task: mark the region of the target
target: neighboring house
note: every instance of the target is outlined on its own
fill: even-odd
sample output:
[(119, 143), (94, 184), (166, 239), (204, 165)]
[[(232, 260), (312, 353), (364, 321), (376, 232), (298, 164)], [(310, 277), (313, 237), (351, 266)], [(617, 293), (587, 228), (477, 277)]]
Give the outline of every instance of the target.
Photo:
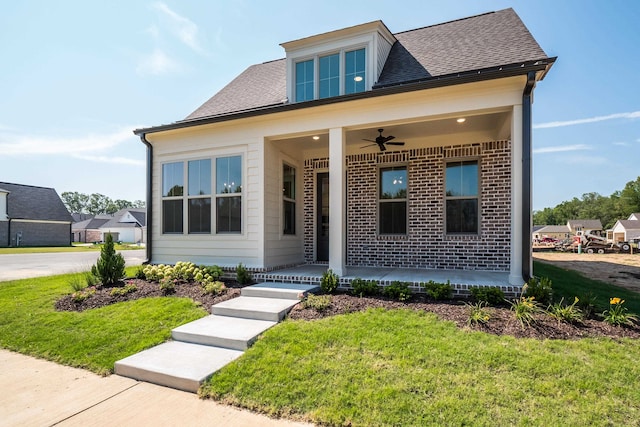
[(146, 209), (142, 208), (126, 208), (117, 212), (106, 222), (99, 227), (102, 237), (104, 242), (106, 234), (112, 234), (114, 241), (118, 241), (132, 243), (146, 243)]
[(285, 58), (251, 66), (186, 118), (175, 123), (134, 130), (147, 146), (149, 230), (146, 255), (152, 263), (172, 263), (182, 260), (233, 268), (240, 262), (255, 271), (267, 271), (304, 263), (325, 264), (341, 277), (354, 267), (375, 267), (488, 271), (500, 274), (516, 288), (531, 276), (531, 96), (536, 83), (543, 79), (556, 59), (547, 56), (512, 9), (508, 9), (394, 34), (380, 20), (284, 43)]
[(31, 246), (68, 246), (71, 242), (71, 228), (72, 218), (55, 189), (34, 186), (0, 182), (0, 247)]
[(569, 227), (566, 225), (547, 225), (549, 226), (544, 226), (537, 230), (533, 232), (533, 237), (534, 241), (538, 240), (539, 241), (547, 237), (559, 240), (563, 240), (569, 238), (570, 234)]
[(636, 220), (640, 221), (640, 213), (633, 213), (629, 216), (628, 220)]
[(76, 215), (89, 216), (89, 218), (83, 220), (72, 224), (73, 242), (94, 243), (103, 241), (102, 231), (100, 229), (101, 226), (113, 219), (112, 215), (98, 215), (94, 216), (86, 214), (73, 214)]
[[(634, 241), (640, 238), (640, 220), (634, 220), (630, 219), (628, 220), (618, 220), (614, 225), (612, 229), (612, 238), (614, 242), (629, 242)], [(632, 217), (636, 214), (632, 214), (631, 217)]]
[(588, 230), (597, 232), (604, 230), (600, 220), (594, 219), (579, 219), (577, 220), (568, 220), (567, 225), (571, 234), (576, 236), (580, 236)]

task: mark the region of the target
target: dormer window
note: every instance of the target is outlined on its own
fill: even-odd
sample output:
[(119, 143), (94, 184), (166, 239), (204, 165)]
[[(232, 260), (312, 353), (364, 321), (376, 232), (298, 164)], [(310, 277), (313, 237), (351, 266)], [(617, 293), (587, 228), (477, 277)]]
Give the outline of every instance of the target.
[(295, 98), (296, 102), (333, 97), (341, 95), (366, 91), (366, 48), (351, 50), (344, 50), (324, 55), (317, 55), (311, 59), (295, 62)]

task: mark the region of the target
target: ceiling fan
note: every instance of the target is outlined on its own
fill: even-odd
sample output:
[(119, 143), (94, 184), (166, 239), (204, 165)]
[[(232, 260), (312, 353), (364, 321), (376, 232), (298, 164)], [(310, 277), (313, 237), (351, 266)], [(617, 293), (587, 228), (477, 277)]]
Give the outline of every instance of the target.
[(377, 144), (381, 151), (386, 151), (386, 147), (385, 144), (390, 145), (394, 145), (401, 146), (405, 144), (404, 142), (390, 142), (396, 137), (391, 135), (386, 136), (386, 137), (382, 135), (383, 129), (378, 129), (379, 135), (375, 140), (367, 139), (362, 139), (373, 143), (362, 147), (361, 148), (369, 147)]

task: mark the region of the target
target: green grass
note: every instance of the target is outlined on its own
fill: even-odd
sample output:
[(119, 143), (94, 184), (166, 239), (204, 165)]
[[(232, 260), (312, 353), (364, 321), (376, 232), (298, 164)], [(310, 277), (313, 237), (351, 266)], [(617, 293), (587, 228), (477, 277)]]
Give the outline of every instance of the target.
[[(117, 304), (83, 312), (55, 312), (54, 305), (57, 298), (71, 292), (70, 283), (76, 275), (70, 274), (40, 278), (0, 282), (0, 347), (50, 360), (67, 365), (89, 369), (97, 373), (106, 374), (112, 372), (115, 361), (162, 342), (168, 339), (172, 328), (204, 316), (207, 311), (197, 306), (191, 299), (167, 297), (144, 299)], [(128, 268), (128, 273), (136, 269)]]
[(549, 277), (552, 281), (552, 285), (554, 296), (554, 300), (559, 301), (563, 296), (565, 301), (572, 302), (575, 296), (581, 297), (586, 294), (590, 293), (596, 297), (595, 303), (596, 307), (596, 312), (600, 313), (609, 307), (609, 299), (613, 297), (618, 297), (625, 300), (624, 306), (628, 308), (630, 312), (640, 314), (640, 294), (624, 288), (603, 282), (587, 278), (572, 270), (565, 269), (542, 262), (534, 262), (534, 272), (537, 277)]
[[(101, 244), (94, 244), (96, 245), (82, 246), (75, 246), (77, 245), (58, 247), (22, 247), (0, 248), (0, 254), (17, 254), (40, 253), (72, 252), (85, 252), (100, 251), (103, 245)], [(118, 251), (123, 250), (134, 250), (143, 249), (145, 248), (134, 244), (114, 244), (114, 248)]]
[(580, 426), (589, 425), (637, 425), (640, 421), (640, 390), (635, 379), (640, 377), (640, 343), (636, 340), (585, 339), (576, 341), (517, 339), (461, 330), (452, 323), (440, 321), (433, 314), (402, 310), (385, 311), (378, 309), (312, 321), (287, 321), (271, 329), (242, 357), (221, 370), (201, 390), (202, 395), (271, 414), (299, 417), (322, 424), (364, 426), (395, 425), (412, 426), (439, 425), (546, 425)]

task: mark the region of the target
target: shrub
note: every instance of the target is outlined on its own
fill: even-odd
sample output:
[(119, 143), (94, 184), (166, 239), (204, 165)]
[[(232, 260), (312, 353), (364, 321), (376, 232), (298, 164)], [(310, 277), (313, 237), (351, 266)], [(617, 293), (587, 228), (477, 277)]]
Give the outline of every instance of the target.
[(241, 262), (236, 268), (236, 278), (238, 283), (242, 285), (250, 284), (252, 281), (252, 276), (251, 274)]
[(637, 321), (638, 319), (635, 315), (629, 314), (627, 308), (623, 306), (625, 300), (616, 297), (610, 299), (610, 306), (609, 310), (605, 310), (602, 314), (605, 322), (615, 326), (629, 325), (633, 325), (633, 321)]
[(575, 306), (579, 301), (579, 297), (575, 297), (574, 301), (571, 305), (567, 305), (563, 304), (564, 298), (558, 303), (550, 305), (547, 310), (548, 314), (559, 322), (574, 323), (580, 322), (583, 318), (583, 314), (579, 308)]
[(164, 278), (160, 280), (160, 288), (165, 295), (175, 292), (175, 288), (177, 280), (171, 277), (164, 277)]
[(383, 295), (387, 297), (401, 301), (405, 301), (411, 298), (412, 293), (407, 282), (394, 281), (389, 285), (384, 287), (382, 291)]
[(139, 266), (136, 270), (135, 274), (135, 278), (144, 280), (145, 278), (146, 280), (146, 276), (144, 272), (144, 268), (143, 266)]
[(515, 318), (520, 322), (522, 327), (529, 326), (535, 322), (534, 314), (540, 313), (542, 311), (539, 304), (535, 299), (535, 297), (527, 297), (523, 296), (511, 302), (511, 308), (515, 314)]
[(110, 293), (111, 296), (124, 296), (137, 290), (136, 286), (132, 284), (127, 284), (123, 287), (121, 287), (113, 288)]
[(72, 300), (76, 303), (80, 303), (82, 302), (96, 293), (96, 291), (95, 287), (88, 287), (83, 290), (72, 293), (71, 296)]
[(217, 295), (223, 292), (226, 288), (226, 287), (223, 282), (219, 281), (214, 281), (210, 282), (204, 283), (202, 287), (205, 294)]
[(499, 305), (505, 301), (505, 297), (504, 293), (500, 288), (496, 287), (471, 287), (470, 292), (473, 299), (477, 302), (481, 302), (487, 305)]
[(552, 300), (553, 293), (552, 288), (552, 283), (550, 279), (546, 277), (538, 278), (534, 277), (529, 280), (523, 287), (523, 291), (522, 295), (525, 297), (533, 297), (538, 303), (543, 305), (547, 305), (551, 304)]
[(86, 284), (88, 287), (95, 286), (98, 284), (98, 278), (90, 272), (86, 272), (84, 278), (85, 276), (85, 280)]
[(468, 314), (467, 325), (485, 324), (489, 321), (490, 317), (489, 313), (486, 309), (487, 302), (481, 301), (474, 304), (465, 303), (468, 310)]
[(426, 291), (427, 295), (436, 300), (452, 299), (453, 288), (448, 280), (447, 283), (438, 283), (431, 280), (424, 284)]
[(339, 284), (339, 279), (337, 275), (330, 269), (323, 273), (320, 283), (322, 292), (326, 294), (330, 294), (334, 292), (337, 288)]
[(595, 305), (596, 297), (593, 293), (589, 292), (579, 296), (579, 300), (577, 306), (581, 311), (584, 317), (588, 319), (593, 317), (595, 310)]
[(112, 235), (109, 232), (106, 236), (105, 243), (101, 250), (101, 254), (96, 264), (92, 267), (91, 272), (93, 275), (100, 279), (100, 280), (104, 286), (110, 286), (116, 283), (125, 276), (125, 261), (122, 255), (115, 252)]
[[(205, 274), (209, 274), (215, 281), (219, 280), (221, 276), (222, 278), (223, 272), (222, 268), (216, 265), (212, 265), (214, 266), (201, 266), (199, 270)], [(250, 276), (249, 281), (251, 281), (251, 277)], [(240, 267), (241, 263), (240, 265), (237, 267)], [(237, 270), (236, 268), (236, 272), (237, 274)]]
[(188, 262), (180, 261), (175, 264), (173, 268), (173, 276), (178, 279), (186, 281), (192, 280), (197, 267), (192, 262)]
[(353, 288), (352, 293), (360, 297), (367, 296), (373, 296), (379, 294), (379, 288), (377, 282), (372, 280), (366, 280), (359, 278), (357, 278), (351, 281), (351, 287)]
[(310, 308), (314, 309), (319, 312), (326, 310), (331, 304), (331, 297), (328, 295), (319, 295), (319, 296), (312, 294), (308, 294), (302, 302), (302, 308)]
[(78, 275), (73, 275), (69, 281), (69, 284), (71, 288), (74, 292), (78, 292), (84, 290), (87, 286), (86, 282), (84, 281), (82, 277)]

